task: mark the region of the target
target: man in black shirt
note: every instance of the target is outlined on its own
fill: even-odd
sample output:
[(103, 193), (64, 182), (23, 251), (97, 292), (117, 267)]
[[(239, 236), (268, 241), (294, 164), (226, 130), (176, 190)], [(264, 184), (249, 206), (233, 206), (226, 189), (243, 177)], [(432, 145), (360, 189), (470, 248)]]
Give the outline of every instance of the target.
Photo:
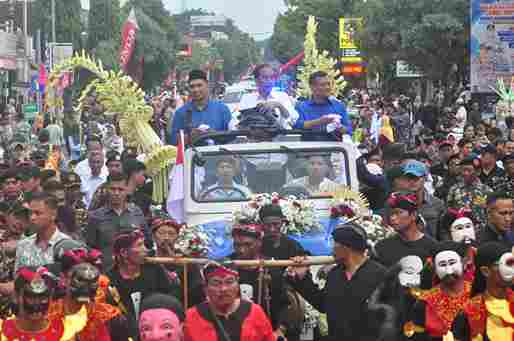
[(299, 243), (289, 238), (281, 232), (282, 228), (287, 222), (286, 218), (283, 213), (281, 207), (277, 204), (270, 204), (262, 207), (259, 212), (259, 216), (260, 220), (263, 224), (264, 229), (263, 250), (263, 256), (280, 260), (285, 260), (297, 256), (305, 255), (307, 253)]
[(181, 299), (181, 293), (180, 286), (172, 285), (162, 267), (152, 264), (144, 264), (145, 257), (147, 252), (144, 242), (145, 241), (143, 232), (139, 230), (123, 230), (114, 236), (113, 250), (115, 265), (113, 269), (107, 274), (111, 281), (111, 286), (109, 287), (110, 299), (110, 303), (118, 307), (127, 317), (129, 321), (129, 325), (134, 329), (129, 332), (135, 340), (137, 336), (137, 318), (140, 312), (140, 303), (146, 297), (154, 293), (168, 294), (177, 297), (177, 299)]
[(512, 233), (512, 226), (514, 210), (513, 200), (504, 192), (496, 192), (487, 196), (487, 217), (488, 223), (485, 229), (481, 231), (478, 240), (480, 245), (489, 242), (498, 242), (509, 248), (511, 248), (514, 244), (514, 237)]
[[(298, 340), (303, 319), (294, 325), (290, 325), (284, 317), (287, 317), (288, 298), (282, 275), (282, 270), (278, 269), (262, 269), (258, 267), (252, 268), (243, 268), (239, 269), (239, 282), (241, 290), (241, 296), (245, 299), (261, 305), (264, 311), (268, 314), (275, 332), (276, 336), (286, 336), (288, 341)], [(245, 259), (250, 260), (263, 259), (262, 250), (262, 245), (263, 233), (261, 225), (246, 223), (239, 223), (232, 231), (235, 252), (229, 257), (232, 259)], [(261, 273), (261, 270), (266, 272)], [(269, 276), (265, 273), (268, 272)]]
[(415, 193), (409, 192), (395, 192), (390, 195), (387, 202), (391, 209), (389, 220), (390, 224), (398, 234), (378, 242), (375, 248), (378, 261), (386, 267), (392, 266), (405, 256), (413, 255), (418, 256), (424, 261), (431, 256), (437, 245), (435, 240), (421, 232), (418, 225), (417, 202)]
[(367, 236), (365, 230), (359, 225), (353, 223), (343, 225), (333, 232), (334, 244), (334, 256), (338, 265), (329, 272), (325, 288), (321, 291), (312, 280), (312, 275), (308, 272), (308, 268), (300, 267), (288, 268), (287, 272), (289, 281), (300, 294), (319, 311), (327, 314), (329, 340), (346, 340), (373, 341), (377, 340), (376, 331), (369, 328), (371, 317), (365, 303), (373, 292), (384, 279), (387, 271), (379, 264), (368, 258), (367, 253)]

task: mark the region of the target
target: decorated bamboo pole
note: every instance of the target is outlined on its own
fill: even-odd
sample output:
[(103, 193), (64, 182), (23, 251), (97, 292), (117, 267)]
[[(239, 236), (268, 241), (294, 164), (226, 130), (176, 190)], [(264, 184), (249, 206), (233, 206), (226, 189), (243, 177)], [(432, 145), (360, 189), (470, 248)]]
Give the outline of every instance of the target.
[(184, 301), (184, 307), (186, 311), (189, 308), (188, 303), (188, 292), (189, 290), (188, 285), (189, 287), (188, 278), (188, 264), (183, 264), (183, 292), (184, 298), (183, 303)]
[[(271, 268), (295, 266), (299, 267), (317, 265), (326, 265), (335, 263), (334, 257), (330, 256), (313, 256), (309, 257), (305, 257), (302, 261), (288, 260), (234, 260), (221, 263), (224, 264), (242, 268), (257, 267)], [(145, 262), (153, 264), (170, 264), (181, 265), (188, 264), (204, 265), (210, 262), (213, 262), (213, 260), (202, 258), (169, 257), (147, 257)]]

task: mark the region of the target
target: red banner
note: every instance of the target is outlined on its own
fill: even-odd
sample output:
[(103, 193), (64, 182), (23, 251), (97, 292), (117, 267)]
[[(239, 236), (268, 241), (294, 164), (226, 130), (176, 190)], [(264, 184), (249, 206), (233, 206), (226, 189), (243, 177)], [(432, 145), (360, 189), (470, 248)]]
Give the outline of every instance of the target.
[(128, 66), (133, 54), (135, 48), (137, 31), (139, 30), (137, 22), (134, 9), (132, 9), (123, 27), (122, 34), (122, 42), (119, 57), (120, 66), (123, 71), (127, 73)]

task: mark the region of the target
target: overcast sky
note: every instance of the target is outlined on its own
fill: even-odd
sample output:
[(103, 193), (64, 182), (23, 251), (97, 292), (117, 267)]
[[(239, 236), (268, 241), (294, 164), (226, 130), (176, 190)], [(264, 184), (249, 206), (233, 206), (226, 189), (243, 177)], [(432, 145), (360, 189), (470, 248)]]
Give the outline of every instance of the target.
[[(187, 0), (187, 5), (188, 9), (195, 8), (203, 8), (207, 10), (222, 14), (234, 20), (237, 26), (244, 31), (250, 33), (255, 39), (260, 40), (267, 38), (272, 34), (274, 23), (278, 15), (285, 7), (282, 0)], [(182, 10), (182, 0), (163, 0), (164, 4), (172, 13), (176, 13)]]

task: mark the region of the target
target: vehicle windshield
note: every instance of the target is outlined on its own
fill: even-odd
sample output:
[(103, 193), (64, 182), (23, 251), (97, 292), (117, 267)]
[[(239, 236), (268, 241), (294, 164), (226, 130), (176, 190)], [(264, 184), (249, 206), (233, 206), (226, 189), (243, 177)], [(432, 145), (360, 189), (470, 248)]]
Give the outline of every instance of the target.
[(276, 192), (284, 196), (292, 195), (305, 198), (327, 198), (340, 185), (349, 185), (348, 162), (346, 152), (342, 149), (306, 151), (285, 148), (279, 151), (261, 152), (250, 151), (238, 152), (231, 151), (202, 154), (202, 158), (195, 157), (193, 164), (192, 192), (194, 201), (203, 202), (247, 201), (255, 194)]
[(223, 102), (227, 104), (232, 103), (239, 103), (242, 96), (242, 92), (228, 92), (230, 93), (226, 93), (223, 99)]

